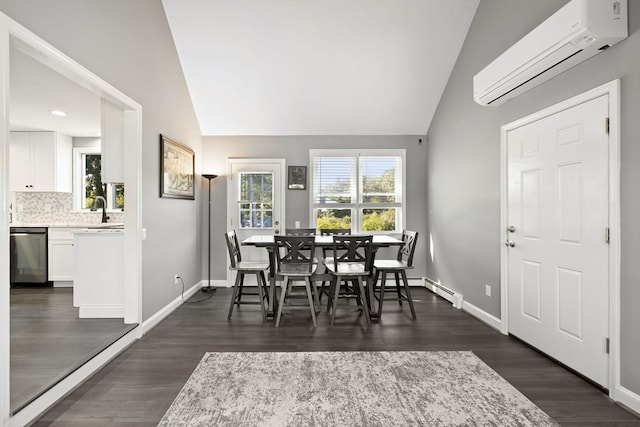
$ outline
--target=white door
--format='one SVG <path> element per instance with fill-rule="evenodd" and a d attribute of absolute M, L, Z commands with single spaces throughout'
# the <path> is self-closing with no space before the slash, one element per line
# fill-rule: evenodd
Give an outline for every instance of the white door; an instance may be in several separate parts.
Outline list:
<path fill-rule="evenodd" d="M 597 98 L 511 130 L 507 134 L 508 168 L 508 331 L 603 386 L 608 387 L 608 356 L 606 348 L 609 326 L 609 248 L 607 239 L 609 223 L 608 212 L 608 136 L 605 124 L 608 113 L 608 95 Z"/>
<path fill-rule="evenodd" d="M 228 196 L 228 229 L 236 229 L 239 242 L 250 236 L 259 234 L 268 235 L 279 234 L 285 221 L 284 208 L 284 181 L 285 159 L 228 159 L 228 165 L 229 175 L 227 192 Z M 267 249 L 248 246 L 241 246 L 242 260 L 259 261 L 268 261 Z M 235 278 L 233 272 L 229 271 L 227 277 L 227 281 L 230 285 Z"/>

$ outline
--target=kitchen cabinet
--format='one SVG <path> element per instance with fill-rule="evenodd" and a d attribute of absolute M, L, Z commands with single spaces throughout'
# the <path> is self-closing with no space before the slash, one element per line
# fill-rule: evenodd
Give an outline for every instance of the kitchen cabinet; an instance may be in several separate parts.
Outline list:
<path fill-rule="evenodd" d="M 10 132 L 9 187 L 11 191 L 72 192 L 72 137 L 55 132 L 43 132 Z"/>
<path fill-rule="evenodd" d="M 48 281 L 54 281 L 54 286 L 72 286 L 74 269 L 74 233 L 79 232 L 86 229 L 81 228 L 59 227 L 50 227 L 48 231 Z M 59 283 L 61 282 L 70 282 L 68 283 Z"/>
<path fill-rule="evenodd" d="M 79 307 L 79 318 L 124 318 L 124 234 L 122 230 L 94 230 L 90 229 L 84 232 L 74 233 L 74 240 L 75 261 L 74 270 L 74 306 Z"/>

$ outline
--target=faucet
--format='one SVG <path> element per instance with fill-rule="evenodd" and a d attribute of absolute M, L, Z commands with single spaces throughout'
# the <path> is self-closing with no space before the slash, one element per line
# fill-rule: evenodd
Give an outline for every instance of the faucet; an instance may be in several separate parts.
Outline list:
<path fill-rule="evenodd" d="M 97 201 L 100 200 L 102 201 L 102 216 L 101 223 L 107 223 L 107 222 L 109 218 L 106 214 L 106 201 L 104 197 L 102 196 L 96 196 L 93 201 L 91 206 L 90 211 L 96 211 L 97 209 Z"/>

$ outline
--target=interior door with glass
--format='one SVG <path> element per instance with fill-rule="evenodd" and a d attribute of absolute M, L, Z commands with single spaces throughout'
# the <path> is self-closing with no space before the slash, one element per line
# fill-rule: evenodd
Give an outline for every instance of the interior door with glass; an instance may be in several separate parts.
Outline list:
<path fill-rule="evenodd" d="M 285 159 L 228 159 L 228 165 L 229 174 L 228 185 L 227 221 L 229 230 L 235 229 L 240 243 L 250 235 L 272 235 L 281 233 L 281 225 L 285 222 L 284 207 L 284 181 Z M 252 261 L 268 261 L 268 254 L 266 249 L 249 246 L 241 246 L 243 260 Z M 229 284 L 233 283 L 235 273 L 228 271 L 226 280 Z M 247 280 L 251 279 L 248 275 Z"/>

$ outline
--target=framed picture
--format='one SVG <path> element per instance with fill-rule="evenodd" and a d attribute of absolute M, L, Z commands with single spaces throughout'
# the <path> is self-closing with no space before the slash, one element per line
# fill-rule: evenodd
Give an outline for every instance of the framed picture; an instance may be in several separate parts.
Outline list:
<path fill-rule="evenodd" d="M 306 190 L 307 166 L 288 166 L 288 189 L 293 190 Z"/>
<path fill-rule="evenodd" d="M 195 156 L 192 150 L 160 134 L 160 197 L 171 198 L 190 199 L 195 200 L 194 177 L 194 164 Z"/>

